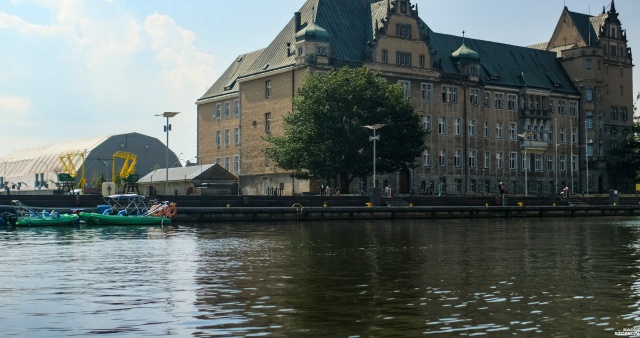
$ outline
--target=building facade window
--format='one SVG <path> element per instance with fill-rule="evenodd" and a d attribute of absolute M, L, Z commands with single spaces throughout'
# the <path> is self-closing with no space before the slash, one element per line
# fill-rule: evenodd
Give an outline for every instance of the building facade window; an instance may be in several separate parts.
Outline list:
<path fill-rule="evenodd" d="M 555 171 L 555 156 L 553 155 L 547 155 L 547 170 L 551 172 L 554 171 Z"/>
<path fill-rule="evenodd" d="M 222 135 L 220 130 L 217 130 L 216 133 L 216 146 L 219 147 L 221 146 L 222 139 Z"/>
<path fill-rule="evenodd" d="M 221 165 L 222 161 L 221 163 L 221 159 L 220 157 L 216 157 L 215 162 L 217 165 Z"/>
<path fill-rule="evenodd" d="M 461 118 L 454 118 L 454 135 L 459 136 L 461 135 L 461 126 L 462 122 Z"/>
<path fill-rule="evenodd" d="M 564 172 L 566 171 L 566 156 L 565 154 L 561 154 L 560 156 L 559 154 L 559 171 Z"/>
<path fill-rule="evenodd" d="M 468 135 L 471 137 L 475 137 L 476 135 L 476 120 L 474 119 L 470 119 L 468 122 Z"/>
<path fill-rule="evenodd" d="M 234 116 L 239 116 L 240 114 L 240 102 L 239 100 L 235 100 L 234 103 Z"/>
<path fill-rule="evenodd" d="M 225 109 L 224 114 L 225 118 L 231 117 L 230 116 L 230 102 L 225 102 Z"/>
<path fill-rule="evenodd" d="M 412 64 L 411 59 L 411 53 L 408 52 L 398 51 L 396 53 L 396 65 L 401 66 L 407 67 L 411 67 Z"/>
<path fill-rule="evenodd" d="M 423 153 L 423 166 L 428 167 L 432 166 L 431 165 L 431 156 L 430 149 L 426 149 Z"/>
<path fill-rule="evenodd" d="M 433 85 L 434 84 L 428 83 L 421 83 L 421 97 L 423 102 L 428 102 L 432 101 Z"/>
<path fill-rule="evenodd" d="M 230 157 L 226 156 L 225 158 L 225 162 L 224 166 L 225 170 L 229 171 L 230 169 Z"/>
<path fill-rule="evenodd" d="M 430 131 L 432 127 L 432 125 L 431 116 L 424 116 L 423 119 L 423 129 L 427 131 Z"/>
<path fill-rule="evenodd" d="M 269 133 L 271 130 L 271 113 L 265 113 L 265 132 Z"/>
<path fill-rule="evenodd" d="M 444 86 L 443 84 L 442 89 L 442 102 L 449 103 L 457 103 L 457 87 L 455 86 Z"/>
<path fill-rule="evenodd" d="M 491 103 L 490 102 L 490 92 L 485 92 L 484 95 L 484 106 L 486 109 L 490 108 Z"/>
<path fill-rule="evenodd" d="M 518 105 L 518 96 L 515 94 L 508 94 L 508 109 L 513 112 L 517 111 Z"/>
<path fill-rule="evenodd" d="M 495 93 L 495 108 L 498 109 L 503 109 L 503 100 L 504 94 L 502 93 Z"/>
<path fill-rule="evenodd" d="M 234 158 L 234 171 L 235 173 L 239 173 L 240 171 L 240 157 L 239 155 L 235 155 Z"/>
<path fill-rule="evenodd" d="M 484 124 L 483 131 L 484 138 L 488 138 L 490 137 L 489 130 L 489 122 L 486 121 Z"/>
<path fill-rule="evenodd" d="M 404 80 L 398 80 L 398 84 L 400 84 L 403 89 L 405 98 L 408 99 L 410 98 L 410 94 L 411 90 L 410 81 Z"/>
<path fill-rule="evenodd" d="M 476 165 L 477 160 L 476 158 L 477 154 L 476 150 L 469 150 L 468 153 L 468 164 L 469 168 L 476 168 L 477 163 Z"/>
<path fill-rule="evenodd" d="M 491 153 L 488 151 L 487 150 L 484 154 L 484 169 L 490 169 L 491 165 Z"/>
<path fill-rule="evenodd" d="M 538 172 L 542 172 L 543 170 L 543 164 L 542 155 L 540 154 L 535 154 L 535 160 L 534 158 L 535 164 L 535 171 Z"/>
<path fill-rule="evenodd" d="M 397 25 L 396 23 L 396 35 L 397 37 L 410 39 L 411 38 L 411 34 L 412 28 L 411 30 L 411 25 L 398 23 Z"/>
<path fill-rule="evenodd" d="M 215 117 L 216 119 L 220 119 L 221 117 L 221 103 L 216 103 L 215 108 Z"/>
<path fill-rule="evenodd" d="M 240 129 L 239 127 L 235 127 L 234 130 L 234 140 L 235 144 L 240 144 Z"/>
<path fill-rule="evenodd" d="M 425 60 L 425 55 L 419 55 L 419 64 L 420 68 L 425 68 L 426 58 Z"/>
<path fill-rule="evenodd" d="M 496 138 L 498 139 L 502 139 L 503 137 L 503 123 L 501 122 L 497 122 L 496 125 Z"/>
<path fill-rule="evenodd" d="M 497 152 L 496 155 L 496 168 L 499 169 L 503 169 L 504 167 L 504 153 L 502 152 Z"/>
<path fill-rule="evenodd" d="M 479 103 L 479 96 L 480 90 L 478 89 L 471 89 L 470 92 L 470 104 L 473 105 L 478 105 Z"/>
<path fill-rule="evenodd" d="M 454 167 L 459 168 L 461 167 L 461 163 L 462 151 L 463 150 L 457 149 L 454 155 Z"/>
<path fill-rule="evenodd" d="M 509 136 L 510 140 L 516 140 L 517 132 L 517 124 L 514 122 L 510 122 L 509 125 Z"/>
<path fill-rule="evenodd" d="M 439 166 L 443 167 L 446 166 L 447 156 L 447 154 L 446 149 L 441 149 L 438 157 Z"/>
<path fill-rule="evenodd" d="M 438 134 L 441 135 L 445 135 L 447 134 L 446 117 L 440 117 L 438 120 Z"/>
<path fill-rule="evenodd" d="M 381 60 L 383 64 L 387 64 L 388 62 L 388 50 L 384 49 L 382 51 L 382 55 Z"/>
<path fill-rule="evenodd" d="M 578 155 L 573 155 L 572 158 L 572 170 L 573 172 L 577 172 L 579 169 L 579 159 Z"/>
<path fill-rule="evenodd" d="M 578 102 L 576 101 L 569 101 L 569 105 L 570 115 L 573 116 L 577 116 L 578 112 Z"/>
<path fill-rule="evenodd" d="M 265 97 L 267 98 L 271 98 L 272 95 L 271 90 L 271 80 L 267 80 L 265 83 Z"/>
<path fill-rule="evenodd" d="M 515 152 L 510 152 L 509 155 L 509 169 L 513 171 L 516 170 L 517 170 L 517 153 Z"/>
<path fill-rule="evenodd" d="M 225 129 L 224 134 L 225 145 L 227 145 L 227 147 L 230 143 L 230 133 L 229 129 Z"/>

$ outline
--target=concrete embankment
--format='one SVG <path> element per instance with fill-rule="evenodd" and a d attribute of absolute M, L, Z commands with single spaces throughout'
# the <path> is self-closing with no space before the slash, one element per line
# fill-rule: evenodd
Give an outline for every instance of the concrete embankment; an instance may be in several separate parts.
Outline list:
<path fill-rule="evenodd" d="M 608 195 L 592 195 L 585 197 L 561 198 L 557 196 L 509 196 L 505 202 L 495 196 L 473 196 L 469 197 L 455 196 L 438 197 L 434 196 L 405 196 L 382 199 L 382 206 L 365 206 L 370 199 L 366 196 L 197 196 L 170 196 L 154 196 L 159 200 L 171 200 L 178 204 L 177 222 L 288 221 L 311 220 L 410 219 L 467 218 L 569 217 L 586 216 L 633 216 L 640 215 L 640 199 L 634 195 L 622 196 L 616 205 L 609 205 Z M 12 210 L 10 206 L 12 199 L 18 199 L 24 204 L 41 209 L 55 209 L 61 212 L 73 209 L 95 210 L 98 204 L 104 204 L 101 196 L 95 195 L 72 196 L 66 195 L 0 195 L 0 212 Z"/>
<path fill-rule="evenodd" d="M 510 218 L 533 217 L 569 217 L 592 216 L 640 216 L 640 206 L 503 206 L 420 206 L 418 207 L 306 207 L 240 208 L 236 207 L 220 208 L 181 208 L 179 213 L 176 217 L 176 221 L 193 222 L 273 221 L 335 220 L 404 219 L 474 218 Z"/>

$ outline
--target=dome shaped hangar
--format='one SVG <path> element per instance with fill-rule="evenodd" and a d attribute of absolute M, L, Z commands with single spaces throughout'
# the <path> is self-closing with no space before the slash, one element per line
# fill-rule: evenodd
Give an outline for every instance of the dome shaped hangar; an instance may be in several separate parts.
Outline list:
<path fill-rule="evenodd" d="M 92 178 L 103 176 L 106 181 L 112 181 L 112 164 L 114 160 L 114 154 L 119 151 L 127 152 L 136 155 L 135 172 L 141 177 L 147 174 L 156 168 L 165 168 L 166 146 L 159 139 L 137 133 L 124 134 L 81 139 L 11 152 L 0 157 L 0 188 L 5 194 L 7 188 L 11 190 L 31 190 L 56 189 L 56 184 L 58 180 L 57 174 L 67 172 L 61 158 L 69 159 L 77 171 L 76 182 L 80 180 L 84 154 L 84 168 L 87 187 L 92 188 Z M 178 158 L 175 153 L 169 150 L 168 159 L 169 166 L 181 166 Z M 115 158 L 115 168 L 116 174 L 120 171 L 124 163 L 124 158 Z"/>

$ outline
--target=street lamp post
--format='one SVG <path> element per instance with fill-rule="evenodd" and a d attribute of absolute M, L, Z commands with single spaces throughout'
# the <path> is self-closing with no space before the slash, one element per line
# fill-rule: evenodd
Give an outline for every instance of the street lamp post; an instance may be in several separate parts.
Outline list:
<path fill-rule="evenodd" d="M 4 180 L 6 180 L 7 168 L 7 161 L 1 158 L 0 158 L 4 163 L 3 181 L 3 185 L 7 183 L 4 183 Z"/>
<path fill-rule="evenodd" d="M 558 145 L 557 132 L 558 132 L 557 127 L 557 118 L 555 118 L 554 121 L 554 132 L 555 152 L 554 165 L 555 185 L 555 189 L 554 193 L 558 193 L 558 164 Z"/>
<path fill-rule="evenodd" d="M 156 113 L 156 116 L 161 116 L 166 118 L 166 124 L 164 128 L 164 130 L 166 133 L 166 140 L 165 163 L 166 175 L 165 180 L 165 195 L 168 195 L 168 168 L 169 170 L 168 162 L 169 140 L 169 131 L 171 130 L 171 126 L 169 123 L 169 119 L 175 116 L 180 113 L 178 112 L 165 112 L 161 115 Z"/>
<path fill-rule="evenodd" d="M 366 125 L 362 127 L 373 130 L 373 136 L 368 138 L 370 139 L 368 140 L 373 141 L 373 186 L 374 190 L 377 186 L 376 181 L 376 141 L 380 139 L 379 135 L 376 135 L 376 130 L 381 128 L 385 126 L 387 124 L 376 124 L 372 125 Z"/>
<path fill-rule="evenodd" d="M 572 123 L 572 116 L 569 117 L 570 123 L 570 151 L 570 158 L 569 165 L 570 163 L 571 182 L 571 186 L 570 191 L 573 192 L 574 188 L 574 184 L 573 163 L 573 136 L 574 138 Z"/>
<path fill-rule="evenodd" d="M 524 167 L 525 175 L 525 196 L 528 196 L 528 177 L 529 165 L 529 161 L 527 153 L 527 147 L 526 138 L 531 136 L 533 132 L 526 132 L 522 134 L 517 134 L 517 136 L 523 138 L 524 154 L 525 156 L 524 163 L 525 169 Z"/>
<path fill-rule="evenodd" d="M 587 131 L 588 129 L 587 120 L 585 120 L 585 145 L 584 143 L 585 149 L 585 156 L 586 176 L 586 190 L 587 196 L 589 193 L 589 168 L 588 156 L 589 158 L 588 149 L 588 138 Z"/>

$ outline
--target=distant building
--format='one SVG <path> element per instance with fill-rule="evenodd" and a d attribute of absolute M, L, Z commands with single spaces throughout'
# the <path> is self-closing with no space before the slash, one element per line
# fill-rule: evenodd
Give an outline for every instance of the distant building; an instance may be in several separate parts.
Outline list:
<path fill-rule="evenodd" d="M 308 0 L 274 39 L 263 49 L 240 55 L 197 102 L 198 156 L 206 163 L 217 163 L 239 177 L 244 194 L 266 194 L 275 187 L 288 194 L 314 191 L 313 182 L 293 180 L 262 152 L 269 146 L 264 136 L 283 134 L 283 119 L 292 109 L 291 100 L 307 74 L 348 66 L 363 66 L 404 87 L 406 96 L 422 115 L 424 128 L 432 131 L 426 142 L 428 148 L 416 162 L 417 166 L 379 176 L 382 184 L 400 192 L 463 194 L 495 193 L 499 181 L 503 181 L 509 193 L 556 194 L 566 185 L 574 192 L 602 193 L 614 188 L 628 193 L 635 190 L 632 177 L 613 177 L 607 169 L 608 151 L 619 145 L 630 132 L 633 122 L 632 54 L 614 2 L 599 15 L 594 16 L 563 10 L 555 30 L 548 42 L 528 48 L 434 32 L 419 16 L 418 6 L 407 0 Z M 361 187 L 372 186 L 371 178 L 362 178 Z"/>
<path fill-rule="evenodd" d="M 203 195 L 207 196 L 234 195 L 239 195 L 239 179 L 217 164 L 201 165 L 189 166 L 178 168 L 169 168 L 168 172 L 163 169 L 158 169 L 151 172 L 139 179 L 138 183 L 140 188 L 140 192 L 149 196 L 153 196 L 164 191 L 166 181 L 167 183 L 169 194 L 182 195 Z M 168 181 L 166 179 L 168 173 Z"/>
<path fill-rule="evenodd" d="M 83 156 L 84 158 L 84 172 L 86 183 L 86 188 L 93 188 L 99 190 L 100 186 L 95 186 L 100 180 L 113 181 L 113 170 L 118 176 L 126 160 L 115 157 L 115 168 L 112 166 L 115 152 L 126 152 L 136 155 L 135 171 L 140 177 L 147 174 L 157 168 L 165 168 L 166 147 L 159 139 L 136 133 L 123 134 L 83 139 L 15 151 L 4 155 L 0 160 L 0 193 L 11 193 L 16 191 L 53 190 L 59 189 L 58 174 L 67 172 L 67 169 L 75 170 L 75 184 L 80 182 L 82 176 Z M 169 151 L 169 166 L 181 166 L 179 159 L 174 152 Z M 65 157 L 69 168 L 65 168 L 61 156 Z"/>

